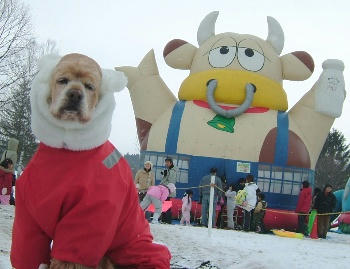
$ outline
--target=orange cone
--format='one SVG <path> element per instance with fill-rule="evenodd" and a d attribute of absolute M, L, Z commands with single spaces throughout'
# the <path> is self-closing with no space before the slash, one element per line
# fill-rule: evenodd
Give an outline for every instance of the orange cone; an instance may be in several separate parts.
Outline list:
<path fill-rule="evenodd" d="M 316 216 L 314 221 L 312 229 L 310 234 L 310 238 L 313 239 L 318 239 L 317 223 L 317 218 L 318 220 L 317 216 Z"/>

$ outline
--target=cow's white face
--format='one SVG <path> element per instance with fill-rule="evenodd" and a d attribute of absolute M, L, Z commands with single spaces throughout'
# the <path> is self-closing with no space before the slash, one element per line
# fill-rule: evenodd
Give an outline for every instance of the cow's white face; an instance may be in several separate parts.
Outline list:
<path fill-rule="evenodd" d="M 273 49 L 266 41 L 251 35 L 242 35 L 234 33 L 223 33 L 215 36 L 206 41 L 203 45 L 198 48 L 193 60 L 192 65 L 190 70 L 191 74 L 211 69 L 219 69 L 240 70 L 258 73 L 279 83 L 282 83 L 282 68 L 280 58 Z"/>
<path fill-rule="evenodd" d="M 296 80 L 303 80 L 311 76 L 313 69 L 313 59 L 305 52 L 295 52 L 280 56 L 283 47 L 284 37 L 282 29 L 277 21 L 270 17 L 268 18 L 269 34 L 266 40 L 251 35 L 232 33 L 228 32 L 215 35 L 214 26 L 218 12 L 212 12 L 202 21 L 197 34 L 199 49 L 185 41 L 177 39 L 169 42 L 165 48 L 163 54 L 168 65 L 180 69 L 190 69 L 190 74 L 181 85 L 179 95 L 179 100 L 201 100 L 210 102 L 209 97 L 215 102 L 236 105 L 247 103 L 247 85 L 254 85 L 256 89 L 254 96 L 250 96 L 248 106 L 262 107 L 284 111 L 288 109 L 287 97 L 282 85 L 283 79 Z M 214 91 L 210 90 L 209 80 L 216 80 Z"/>

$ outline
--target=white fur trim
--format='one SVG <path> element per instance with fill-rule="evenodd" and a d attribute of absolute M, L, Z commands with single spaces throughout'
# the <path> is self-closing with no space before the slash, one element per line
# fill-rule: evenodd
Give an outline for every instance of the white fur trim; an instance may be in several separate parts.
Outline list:
<path fill-rule="evenodd" d="M 39 269 L 48 269 L 48 265 L 44 264 L 40 264 L 38 268 Z"/>
<path fill-rule="evenodd" d="M 102 69 L 102 76 L 103 78 L 101 88 L 103 93 L 107 93 L 108 91 L 112 91 L 112 92 L 116 91 L 118 92 L 125 88 L 127 84 L 127 78 L 124 74 L 123 72 L 111 70 Z"/>
<path fill-rule="evenodd" d="M 103 70 L 102 83 L 102 93 L 98 104 L 93 112 L 91 120 L 85 124 L 78 122 L 61 121 L 52 116 L 49 110 L 47 99 L 50 93 L 49 84 L 50 78 L 53 70 L 61 58 L 48 56 L 41 61 L 41 69 L 34 79 L 32 84 L 30 97 L 32 113 L 31 118 L 32 119 L 31 126 L 33 132 L 39 140 L 47 145 L 57 148 L 66 148 L 72 150 L 88 150 L 99 146 L 106 142 L 110 134 L 111 128 L 111 121 L 113 112 L 115 105 L 114 92 L 122 89 L 126 84 L 126 79 L 123 73 L 111 70 Z"/>

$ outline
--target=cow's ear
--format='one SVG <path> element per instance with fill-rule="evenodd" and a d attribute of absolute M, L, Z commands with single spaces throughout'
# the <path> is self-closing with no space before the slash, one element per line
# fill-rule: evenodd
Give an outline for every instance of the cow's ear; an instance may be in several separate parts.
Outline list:
<path fill-rule="evenodd" d="M 281 58 L 283 73 L 283 79 L 295 81 L 301 81 L 306 79 L 310 77 L 312 74 L 314 70 L 314 63 L 312 58 L 307 52 L 301 51 L 297 51 L 282 56 Z"/>
<path fill-rule="evenodd" d="M 177 39 L 173 39 L 175 40 L 170 41 L 165 47 L 163 51 L 163 55 L 166 63 L 170 66 L 177 69 L 189 70 L 191 67 L 194 56 L 196 52 L 197 48 L 191 44 L 183 40 Z"/>

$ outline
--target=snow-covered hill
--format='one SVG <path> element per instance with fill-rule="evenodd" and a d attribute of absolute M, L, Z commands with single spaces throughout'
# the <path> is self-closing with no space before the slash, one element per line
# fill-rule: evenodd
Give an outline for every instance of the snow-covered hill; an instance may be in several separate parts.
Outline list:
<path fill-rule="evenodd" d="M 168 246 L 173 256 L 171 261 L 173 268 L 195 268 L 203 262 L 208 261 L 222 269 L 235 268 L 259 269 L 266 268 L 278 269 L 282 268 L 318 268 L 337 269 L 350 267 L 350 236 L 333 233 L 328 233 L 329 236 L 327 240 L 321 240 L 283 238 L 268 234 L 264 235 L 252 233 L 248 233 L 226 230 L 213 229 L 211 238 L 208 237 L 207 229 L 203 228 L 174 225 L 159 224 L 150 226 L 154 237 L 155 241 L 164 244 Z M 0 206 L 0 269 L 10 269 L 9 254 L 11 242 L 11 229 L 13 220 L 14 210 L 13 206 Z"/>

